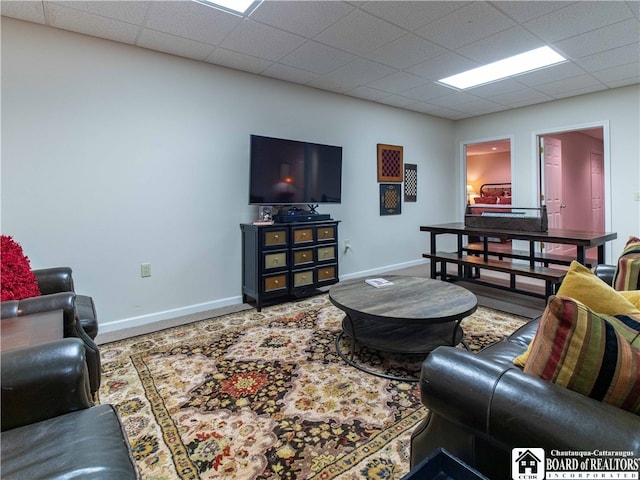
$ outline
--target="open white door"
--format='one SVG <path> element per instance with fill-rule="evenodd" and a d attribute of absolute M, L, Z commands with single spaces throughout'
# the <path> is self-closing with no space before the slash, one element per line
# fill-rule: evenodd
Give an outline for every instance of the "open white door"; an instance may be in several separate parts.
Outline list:
<path fill-rule="evenodd" d="M 543 202 L 547 207 L 548 223 L 550 229 L 563 229 L 563 223 L 562 214 L 565 207 L 563 203 L 562 180 L 562 141 L 556 138 L 545 136 L 541 137 L 542 155 L 542 160 L 544 167 L 544 178 L 542 194 Z M 562 254 L 564 247 L 560 244 L 546 244 L 542 246 L 545 253 L 555 253 Z"/>

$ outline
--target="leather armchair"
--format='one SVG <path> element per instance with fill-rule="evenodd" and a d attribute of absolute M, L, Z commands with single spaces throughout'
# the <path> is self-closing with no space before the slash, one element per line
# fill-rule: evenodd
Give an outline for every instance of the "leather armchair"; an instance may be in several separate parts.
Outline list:
<path fill-rule="evenodd" d="M 6 351 L 1 353 L 2 374 L 0 457 L 3 479 L 32 479 L 71 478 L 96 480 L 135 479 L 139 477 L 127 440 L 114 407 L 109 404 L 94 406 L 90 392 L 84 345 L 80 339 L 70 338 L 35 346 Z"/>
<path fill-rule="evenodd" d="M 54 268 L 40 269 L 33 270 L 37 280 L 39 289 L 42 295 L 46 295 L 63 292 L 75 292 L 74 284 L 72 274 L 72 269 L 68 267 L 52 267 Z M 97 316 L 95 306 L 92 298 L 88 296 L 76 294 L 75 302 L 77 319 L 79 323 L 92 340 L 96 338 L 98 331 L 98 327 Z"/>
<path fill-rule="evenodd" d="M 62 310 L 63 324 L 63 334 L 64 338 L 75 337 L 82 341 L 86 349 L 86 359 L 90 383 L 90 389 L 93 394 L 98 391 L 101 381 L 101 364 L 99 348 L 92 339 L 79 324 L 77 320 L 76 294 L 72 292 L 66 292 L 46 294 L 41 296 L 17 300 L 0 302 L 0 319 L 14 318 L 37 313 L 58 310 Z"/>
<path fill-rule="evenodd" d="M 412 468 L 438 448 L 444 448 L 489 478 L 511 478 L 511 449 L 516 448 L 543 447 L 547 453 L 553 450 L 608 450 L 633 451 L 636 458 L 640 456 L 640 416 L 593 399 L 541 379 L 525 374 L 513 364 L 513 359 L 524 352 L 534 336 L 539 324 L 539 318 L 524 325 L 504 341 L 496 342 L 476 354 L 452 347 L 437 347 L 422 364 L 420 384 L 422 402 L 429 410 L 427 417 L 413 430 L 411 442 L 411 462 Z M 594 272 L 604 280 L 613 276 L 614 266 L 599 266 Z"/>

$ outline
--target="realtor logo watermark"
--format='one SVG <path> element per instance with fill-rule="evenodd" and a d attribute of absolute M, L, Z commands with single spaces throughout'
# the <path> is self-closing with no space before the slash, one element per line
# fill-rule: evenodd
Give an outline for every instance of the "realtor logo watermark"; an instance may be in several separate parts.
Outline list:
<path fill-rule="evenodd" d="M 640 480 L 640 458 L 636 458 L 633 452 L 627 451 L 609 451 L 605 450 L 583 451 L 570 451 L 552 450 L 547 454 L 543 448 L 513 448 L 512 453 L 512 480 L 628 480 Z"/>

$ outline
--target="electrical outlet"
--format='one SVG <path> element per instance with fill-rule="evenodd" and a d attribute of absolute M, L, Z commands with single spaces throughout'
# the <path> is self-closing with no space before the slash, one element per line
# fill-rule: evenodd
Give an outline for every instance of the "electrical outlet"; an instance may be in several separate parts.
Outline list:
<path fill-rule="evenodd" d="M 635 192 L 634 199 L 636 201 L 640 201 L 640 192 Z"/>
<path fill-rule="evenodd" d="M 149 263 L 142 263 L 140 267 L 141 267 L 141 277 L 150 277 L 151 275 L 151 264 Z"/>

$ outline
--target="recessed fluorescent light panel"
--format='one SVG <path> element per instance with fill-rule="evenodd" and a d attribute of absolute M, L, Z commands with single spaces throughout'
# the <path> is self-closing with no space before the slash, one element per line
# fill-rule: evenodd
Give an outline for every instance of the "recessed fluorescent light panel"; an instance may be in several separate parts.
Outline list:
<path fill-rule="evenodd" d="M 249 16 L 258 6 L 263 0 L 218 0 L 214 1 L 210 0 L 193 0 L 198 3 L 230 13 L 241 16 Z"/>
<path fill-rule="evenodd" d="M 545 46 L 473 69 L 440 80 L 437 82 L 459 89 L 466 89 L 546 67 L 566 61 L 566 59 L 550 48 Z"/>

